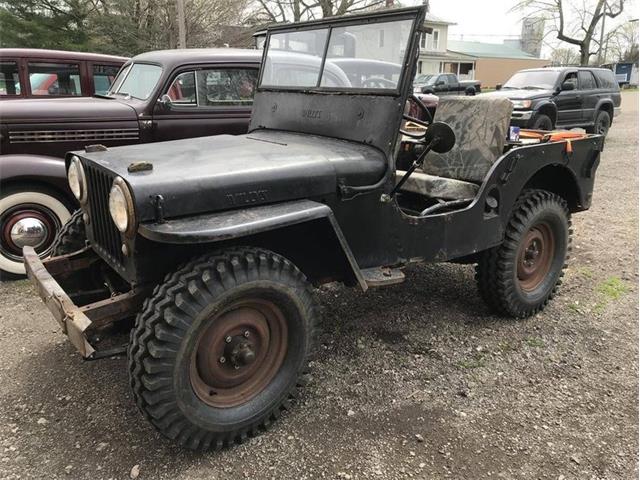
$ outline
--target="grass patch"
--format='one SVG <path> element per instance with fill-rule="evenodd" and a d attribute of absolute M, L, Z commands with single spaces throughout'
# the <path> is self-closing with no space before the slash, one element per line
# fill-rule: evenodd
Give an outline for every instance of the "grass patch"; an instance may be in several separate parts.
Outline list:
<path fill-rule="evenodd" d="M 486 363 L 484 358 L 482 356 L 469 359 L 465 359 L 460 361 L 456 363 L 456 366 L 461 369 L 473 369 L 483 367 Z"/>
<path fill-rule="evenodd" d="M 530 347 L 537 348 L 541 348 L 545 346 L 545 342 L 540 338 L 538 337 L 530 337 L 525 340 L 526 344 Z"/>
<path fill-rule="evenodd" d="M 611 277 L 598 285 L 598 292 L 603 295 L 610 300 L 617 300 L 624 294 L 628 291 L 628 287 L 620 278 L 616 277 Z"/>

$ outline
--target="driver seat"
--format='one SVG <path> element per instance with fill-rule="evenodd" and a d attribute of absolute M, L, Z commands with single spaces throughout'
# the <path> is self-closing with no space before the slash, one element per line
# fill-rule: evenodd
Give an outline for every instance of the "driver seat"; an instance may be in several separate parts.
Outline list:
<path fill-rule="evenodd" d="M 508 99 L 477 96 L 453 96 L 441 98 L 437 107 L 434 120 L 447 123 L 455 133 L 456 142 L 453 148 L 448 152 L 441 154 L 431 151 L 427 155 L 421 169 L 416 170 L 406 181 L 400 190 L 414 193 L 436 199 L 451 200 L 471 199 L 475 197 L 484 178 L 494 163 L 503 153 L 511 118 L 512 104 Z M 406 171 L 396 170 L 396 177 L 398 181 L 405 175 Z"/>

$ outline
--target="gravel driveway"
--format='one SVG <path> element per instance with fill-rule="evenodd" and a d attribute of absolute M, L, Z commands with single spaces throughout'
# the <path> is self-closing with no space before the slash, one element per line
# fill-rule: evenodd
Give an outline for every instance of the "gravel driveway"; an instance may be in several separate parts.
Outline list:
<path fill-rule="evenodd" d="M 318 294 L 324 309 L 320 353 L 313 363 L 309 386 L 301 402 L 268 432 L 239 447 L 217 453 L 197 454 L 180 450 L 159 436 L 136 410 L 128 384 L 124 357 L 83 363 L 26 281 L 0 284 L 0 478 L 127 479 L 139 472 L 139 479 L 312 479 L 412 478 L 587 479 L 629 479 L 637 476 L 638 424 L 638 94 L 623 93 L 623 112 L 612 128 L 599 168 L 592 210 L 574 217 L 574 255 L 561 293 L 543 314 L 520 322 L 491 316 L 476 294 L 472 266 L 428 265 L 409 268 L 405 284 L 364 294 L 339 287 L 325 288 Z"/>

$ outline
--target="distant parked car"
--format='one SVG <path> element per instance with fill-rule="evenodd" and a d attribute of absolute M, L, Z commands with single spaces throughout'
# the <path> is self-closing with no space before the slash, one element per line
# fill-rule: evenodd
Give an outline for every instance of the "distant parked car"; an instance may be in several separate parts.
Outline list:
<path fill-rule="evenodd" d="M 621 98 L 618 84 L 611 70 L 601 68 L 575 67 L 554 67 L 522 70 L 514 74 L 498 91 L 485 94 L 489 96 L 510 98 L 514 106 L 511 123 L 515 126 L 544 130 L 551 130 L 557 127 L 568 128 L 582 127 L 591 133 L 607 134 L 614 117 L 620 112 Z"/>
<path fill-rule="evenodd" d="M 0 50 L 0 100 L 27 98 L 91 96 L 97 93 L 106 93 L 119 70 L 128 59 L 124 57 L 81 52 L 34 49 L 23 49 L 5 48 Z"/>
<path fill-rule="evenodd" d="M 0 107 L 0 273 L 23 274 L 22 247 L 29 244 L 43 257 L 50 253 L 55 234 L 78 206 L 68 187 L 64 158 L 65 152 L 82 149 L 89 145 L 101 144 L 107 147 L 220 134 L 245 134 L 249 123 L 262 52 L 255 50 L 239 50 L 226 48 L 158 51 L 138 55 L 125 64 L 109 89 L 92 98 L 55 98 L 36 100 L 3 100 Z"/>
<path fill-rule="evenodd" d="M 430 78 L 434 76 L 434 74 L 420 74 L 415 77 L 413 83 L 413 89 L 414 93 L 422 93 L 422 88 L 426 86 L 427 82 Z"/>
<path fill-rule="evenodd" d="M 445 95 L 474 95 L 481 92 L 481 82 L 474 80 L 459 80 L 457 75 L 450 73 L 443 73 L 432 76 L 426 80 L 425 84 L 422 88 L 422 93 L 433 94 L 440 96 Z"/>

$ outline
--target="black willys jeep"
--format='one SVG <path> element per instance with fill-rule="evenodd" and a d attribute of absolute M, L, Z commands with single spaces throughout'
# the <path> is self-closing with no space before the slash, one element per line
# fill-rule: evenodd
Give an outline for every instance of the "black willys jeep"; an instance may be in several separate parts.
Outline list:
<path fill-rule="evenodd" d="M 570 213 L 588 209 L 603 141 L 599 135 L 583 135 L 568 141 L 549 133 L 518 142 L 506 141 L 512 105 L 508 100 L 461 96 L 442 100 L 432 122 L 422 122 L 406 115 L 425 10 L 417 7 L 275 27 L 269 30 L 249 133 L 111 148 L 96 146 L 67 155 L 68 182 L 83 207 L 63 230 L 56 244 L 56 255 L 43 263 L 28 246 L 23 253 L 29 277 L 75 347 L 88 359 L 112 354 L 118 349 L 96 350 L 95 335 L 102 337 L 137 313 L 127 349 L 131 384 L 140 411 L 165 435 L 192 449 L 220 448 L 238 442 L 268 426 L 291 403 L 312 346 L 317 313 L 311 286 L 336 281 L 366 289 L 403 281 L 402 267 L 412 262 L 475 262 L 480 295 L 496 313 L 522 318 L 540 311 L 555 293 L 567 261 L 571 236 Z M 395 162 L 401 146 L 411 144 L 414 160 L 398 170 Z M 367 69 L 377 62 L 395 63 L 399 70 Z M 293 74 L 284 59 L 305 66 Z M 351 58 L 348 75 L 339 66 L 345 57 Z"/>

